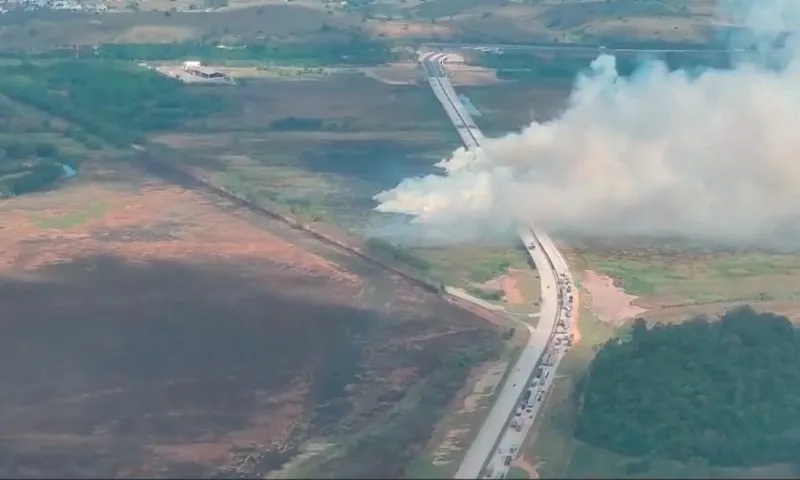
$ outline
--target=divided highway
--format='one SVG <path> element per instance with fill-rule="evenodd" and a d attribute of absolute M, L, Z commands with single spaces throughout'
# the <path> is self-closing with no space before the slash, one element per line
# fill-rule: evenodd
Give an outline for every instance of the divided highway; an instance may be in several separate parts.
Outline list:
<path fill-rule="evenodd" d="M 423 48 L 455 50 L 504 51 L 525 51 L 562 52 L 601 53 L 605 51 L 612 52 L 643 53 L 733 53 L 758 54 L 758 50 L 739 48 L 734 49 L 726 48 L 668 48 L 650 48 L 620 47 L 596 45 L 556 44 L 541 44 L 537 45 L 529 44 L 491 44 L 469 43 L 438 43 L 434 42 L 423 44 Z"/>
<path fill-rule="evenodd" d="M 532 425 L 538 411 L 551 386 L 558 365 L 571 342 L 569 335 L 569 322 L 573 320 L 572 310 L 573 298 L 578 293 L 572 291 L 572 280 L 566 262 L 550 238 L 545 234 L 520 225 L 519 235 L 539 273 L 541 285 L 541 308 L 538 325 L 535 329 L 528 325 L 530 336 L 526 345 L 503 385 L 492 408 L 465 456 L 455 476 L 460 479 L 477 479 L 485 471 L 483 478 L 504 478 L 509 470 L 511 461 L 519 452 L 519 448 Z M 421 53 L 420 61 L 432 90 L 446 111 L 468 150 L 478 150 L 484 138 L 454 90 L 444 67 L 448 53 Z"/>

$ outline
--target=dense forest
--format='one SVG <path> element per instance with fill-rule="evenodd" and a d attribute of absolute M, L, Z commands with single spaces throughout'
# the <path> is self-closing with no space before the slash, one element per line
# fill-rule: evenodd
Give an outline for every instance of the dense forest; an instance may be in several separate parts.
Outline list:
<path fill-rule="evenodd" d="M 197 95 L 179 81 L 148 70 L 100 60 L 73 60 L 37 65 L 30 63 L 0 67 L 0 94 L 66 120 L 87 132 L 118 146 L 125 146 L 142 140 L 146 133 L 173 129 L 183 124 L 186 120 L 200 118 L 225 108 L 222 100 L 208 95 Z"/>
<path fill-rule="evenodd" d="M 35 144 L 29 144 L 18 142 L 8 142 L 0 144 L 0 198 L 6 198 L 30 192 L 43 190 L 49 188 L 53 183 L 67 175 L 70 170 L 74 171 L 77 162 L 62 153 L 57 147 L 49 143 L 43 142 Z"/>
<path fill-rule="evenodd" d="M 655 456 L 685 461 L 699 457 L 716 466 L 751 466 L 796 460 L 800 445 L 800 335 L 786 317 L 756 312 L 749 307 L 741 307 L 728 312 L 717 321 L 698 318 L 676 325 L 658 325 L 648 329 L 643 320 L 636 320 L 629 338 L 609 341 L 599 352 L 582 384 L 582 404 L 576 437 L 590 444 L 631 456 Z"/>

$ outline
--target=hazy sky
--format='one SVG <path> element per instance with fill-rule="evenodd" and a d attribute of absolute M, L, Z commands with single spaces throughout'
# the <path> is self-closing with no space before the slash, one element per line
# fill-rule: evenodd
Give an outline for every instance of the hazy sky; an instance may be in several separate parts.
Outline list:
<path fill-rule="evenodd" d="M 517 219 L 545 229 L 587 236 L 623 236 L 684 237 L 703 242 L 774 244 L 800 246 L 800 235 L 788 234 L 786 228 L 800 221 L 800 57 L 792 41 L 781 51 L 764 53 L 782 55 L 788 66 L 779 73 L 743 63 L 732 70 L 709 71 L 696 78 L 681 72 L 669 72 L 659 63 L 651 63 L 629 79 L 617 78 L 614 56 L 600 55 L 576 82 L 566 111 L 561 117 L 545 123 L 534 123 L 502 138 L 488 140 L 475 157 L 460 149 L 442 163 L 442 174 L 403 180 L 396 188 L 376 195 L 379 211 L 412 215 L 418 228 L 460 236 L 501 234 Z M 767 43 L 781 32 L 797 32 L 800 25 L 800 0 L 744 0 L 730 3 L 726 16 L 753 29 L 753 38 Z"/>

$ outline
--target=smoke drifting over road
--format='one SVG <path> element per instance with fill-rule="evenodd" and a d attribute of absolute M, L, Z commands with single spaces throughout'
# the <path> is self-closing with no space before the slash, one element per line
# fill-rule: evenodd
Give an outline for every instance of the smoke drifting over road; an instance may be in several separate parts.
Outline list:
<path fill-rule="evenodd" d="M 800 235 L 790 233 L 800 222 L 800 52 L 793 37 L 800 29 L 800 2 L 793 0 L 751 0 L 737 2 L 725 16 L 752 29 L 749 41 L 758 40 L 765 56 L 780 57 L 785 67 L 781 71 L 769 70 L 753 63 L 737 65 L 733 70 L 712 70 L 693 77 L 682 71 L 669 72 L 661 62 L 647 64 L 631 78 L 618 77 L 613 56 L 601 54 L 576 81 L 566 112 L 554 121 L 530 124 L 519 132 L 485 142 L 484 149 L 475 156 L 460 149 L 440 164 L 443 174 L 403 180 L 396 188 L 377 194 L 378 211 L 409 214 L 422 229 L 459 237 L 506 233 L 516 219 L 547 230 L 579 236 L 681 238 L 708 243 L 772 246 L 800 246 Z M 769 46 L 776 37 L 791 34 L 779 51 Z"/>

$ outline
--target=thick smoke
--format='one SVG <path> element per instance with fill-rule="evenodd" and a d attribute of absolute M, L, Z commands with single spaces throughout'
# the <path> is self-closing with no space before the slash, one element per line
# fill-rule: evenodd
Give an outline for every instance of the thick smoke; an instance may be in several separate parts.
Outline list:
<path fill-rule="evenodd" d="M 518 220 L 554 232 L 585 237 L 620 237 L 683 238 L 704 243 L 771 246 L 800 246 L 794 225 L 800 225 L 800 56 L 793 37 L 800 26 L 800 0 L 737 1 L 725 18 L 749 27 L 748 42 L 757 43 L 765 57 L 780 58 L 783 66 L 778 72 L 755 63 L 740 64 L 731 70 L 710 70 L 694 77 L 682 71 L 669 72 L 661 62 L 648 63 L 630 78 L 618 77 L 613 56 L 600 54 L 588 71 L 577 78 L 566 111 L 554 121 L 531 124 L 517 133 L 486 141 L 483 150 L 473 154 L 458 148 L 450 159 L 441 162 L 442 174 L 403 180 L 396 188 L 377 194 L 378 211 L 411 215 L 418 228 L 459 239 L 507 231 Z M 780 35 L 784 45 L 777 51 L 774 42 Z"/>

